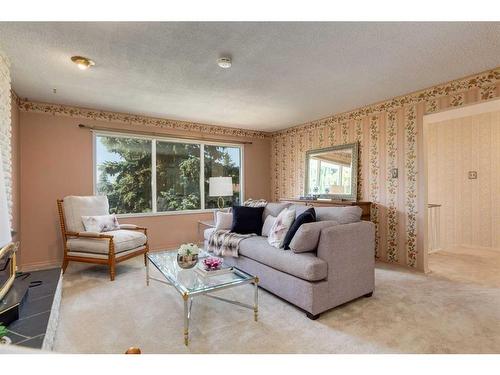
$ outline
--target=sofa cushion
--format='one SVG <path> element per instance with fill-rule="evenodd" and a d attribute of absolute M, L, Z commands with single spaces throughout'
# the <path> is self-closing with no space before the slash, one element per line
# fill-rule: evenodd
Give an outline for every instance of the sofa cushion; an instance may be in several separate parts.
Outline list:
<path fill-rule="evenodd" d="M 264 220 L 270 215 L 276 217 L 277 217 L 282 210 L 290 206 L 290 203 L 271 202 L 266 205 L 263 215 L 263 220 Z"/>
<path fill-rule="evenodd" d="M 106 235 L 112 235 L 113 239 L 115 252 L 116 254 L 140 247 L 146 244 L 147 239 L 144 233 L 138 231 L 124 230 L 118 230 L 106 232 Z M 72 252 L 80 252 L 102 254 L 108 254 L 109 250 L 109 239 L 79 238 L 70 238 L 67 242 L 68 250 Z"/>
<path fill-rule="evenodd" d="M 297 217 L 303 213 L 311 207 L 301 204 L 294 204 L 289 207 L 295 209 L 296 213 L 296 217 Z"/>
<path fill-rule="evenodd" d="M 269 215 L 265 218 L 264 222 L 261 235 L 266 237 L 269 236 L 270 231 L 276 219 L 276 217 L 271 215 Z"/>
<path fill-rule="evenodd" d="M 347 224 L 360 221 L 361 220 L 362 210 L 359 206 L 347 206 L 343 207 L 315 207 L 317 217 L 317 221 L 333 220 L 337 221 L 341 224 Z"/>
<path fill-rule="evenodd" d="M 288 251 L 290 248 L 289 246 L 292 239 L 297 231 L 301 225 L 308 223 L 312 223 L 316 221 L 316 216 L 314 208 L 311 207 L 307 210 L 297 217 L 291 226 L 286 235 L 283 242 L 283 248 Z"/>
<path fill-rule="evenodd" d="M 315 207 L 316 217 L 317 221 L 333 220 L 337 221 L 342 224 L 346 224 L 354 222 L 357 222 L 361 220 L 362 210 L 359 206 L 335 206 L 333 207 Z M 296 217 L 297 217 L 311 207 L 309 206 L 298 204 L 289 207 L 296 209 Z"/>
<path fill-rule="evenodd" d="M 275 248 L 268 243 L 265 237 L 255 236 L 241 241 L 239 251 L 240 256 L 244 256 L 283 272 L 308 281 L 317 281 L 326 278 L 327 274 L 327 263 L 323 260 L 310 253 L 297 254 L 293 252 Z"/>
<path fill-rule="evenodd" d="M 234 206 L 233 209 L 233 219 L 231 228 L 231 232 L 242 234 L 253 234 L 261 235 L 262 227 L 262 215 L 265 207 L 256 207 Z"/>
<path fill-rule="evenodd" d="M 109 215 L 109 207 L 108 198 L 105 196 L 66 196 L 63 201 L 63 207 L 66 230 L 72 232 L 81 232 L 85 230 L 82 220 L 82 216 Z"/>
<path fill-rule="evenodd" d="M 337 221 L 318 221 L 318 222 L 302 224 L 298 229 L 290 243 L 290 249 L 297 253 L 307 252 L 316 250 L 318 245 L 321 232 L 322 229 L 339 224 Z"/>

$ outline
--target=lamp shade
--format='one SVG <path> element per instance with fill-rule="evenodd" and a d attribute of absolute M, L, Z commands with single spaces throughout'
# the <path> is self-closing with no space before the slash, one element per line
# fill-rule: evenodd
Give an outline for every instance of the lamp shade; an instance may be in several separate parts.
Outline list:
<path fill-rule="evenodd" d="M 7 197 L 5 183 L 5 177 L 3 167 L 2 153 L 0 151 L 0 249 L 6 245 L 11 242 L 11 234 L 10 221 L 8 207 Z"/>
<path fill-rule="evenodd" d="M 232 177 L 209 177 L 209 196 L 214 197 L 233 196 L 233 190 Z"/>

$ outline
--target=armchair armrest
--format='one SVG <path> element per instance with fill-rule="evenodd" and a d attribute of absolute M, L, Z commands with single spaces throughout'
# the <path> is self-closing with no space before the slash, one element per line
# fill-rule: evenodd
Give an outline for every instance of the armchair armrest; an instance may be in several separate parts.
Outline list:
<path fill-rule="evenodd" d="M 113 236 L 111 235 L 107 235 L 97 232 L 66 232 L 66 236 L 77 237 L 97 238 L 108 239 L 113 239 Z"/>
<path fill-rule="evenodd" d="M 134 224 L 121 224 L 119 225 L 120 229 L 127 230 L 136 230 L 143 231 L 146 235 L 147 229 L 148 228 L 138 226 Z"/>
<path fill-rule="evenodd" d="M 120 229 L 138 229 L 139 227 L 137 225 L 133 224 L 121 224 L 119 225 Z"/>

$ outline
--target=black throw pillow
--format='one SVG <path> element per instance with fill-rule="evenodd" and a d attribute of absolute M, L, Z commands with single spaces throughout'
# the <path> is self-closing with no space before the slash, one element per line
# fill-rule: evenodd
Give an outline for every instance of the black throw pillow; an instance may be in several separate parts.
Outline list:
<path fill-rule="evenodd" d="M 305 211 L 297 217 L 289 229 L 284 239 L 283 246 L 285 250 L 289 250 L 290 248 L 289 246 L 295 234 L 301 225 L 307 223 L 316 222 L 316 214 L 314 208 L 310 208 Z"/>
<path fill-rule="evenodd" d="M 231 232 L 242 234 L 249 234 L 254 233 L 260 236 L 262 232 L 262 228 L 263 224 L 262 219 L 264 207 L 254 207 L 238 206 L 234 206 L 232 211 L 233 213 L 233 219 L 232 223 Z"/>

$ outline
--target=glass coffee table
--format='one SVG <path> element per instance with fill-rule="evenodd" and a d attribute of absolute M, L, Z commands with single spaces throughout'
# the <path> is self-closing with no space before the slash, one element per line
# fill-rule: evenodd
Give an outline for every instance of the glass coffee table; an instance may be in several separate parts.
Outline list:
<path fill-rule="evenodd" d="M 200 296 L 210 297 L 216 300 L 237 305 L 254 311 L 254 320 L 258 321 L 258 277 L 246 273 L 233 266 L 233 272 L 217 275 L 203 276 L 193 269 L 182 269 L 177 262 L 177 251 L 163 251 L 159 252 L 148 253 L 146 265 L 146 283 L 149 287 L 150 280 L 154 280 L 174 287 L 181 296 L 184 302 L 184 344 L 187 346 L 189 342 L 189 326 L 191 315 L 191 309 L 194 298 Z M 247 304 L 241 302 L 220 297 L 212 294 L 212 293 L 223 289 L 239 287 L 239 286 L 254 283 L 254 301 L 253 305 Z M 165 279 L 156 278 L 151 276 L 149 271 L 150 263 L 154 265 L 160 272 Z"/>

